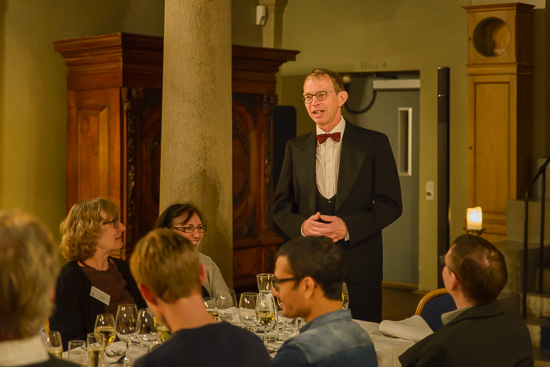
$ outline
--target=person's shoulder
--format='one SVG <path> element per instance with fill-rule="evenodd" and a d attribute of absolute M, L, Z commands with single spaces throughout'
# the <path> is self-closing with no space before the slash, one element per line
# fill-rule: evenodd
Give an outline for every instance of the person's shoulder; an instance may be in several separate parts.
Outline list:
<path fill-rule="evenodd" d="M 199 257 L 199 261 L 204 265 L 209 264 L 213 264 L 214 262 L 210 257 L 200 252 L 198 253 Z"/>
<path fill-rule="evenodd" d="M 289 139 L 288 144 L 291 145 L 300 145 L 306 143 L 310 138 L 311 140 L 311 136 L 315 134 L 315 131 L 312 131 Z"/>
<path fill-rule="evenodd" d="M 345 134 L 348 132 L 352 132 L 353 134 L 357 134 L 363 136 L 367 136 L 373 138 L 387 138 L 386 134 L 383 133 L 378 131 L 362 127 L 348 120 L 346 120 L 347 124 L 346 125 L 346 130 L 350 130 L 343 133 Z"/>
<path fill-rule="evenodd" d="M 66 263 L 65 263 L 62 267 L 59 274 L 59 278 L 66 279 L 70 279 L 76 277 L 76 276 L 84 274 L 84 273 L 80 266 L 79 266 L 77 261 L 70 261 Z"/>

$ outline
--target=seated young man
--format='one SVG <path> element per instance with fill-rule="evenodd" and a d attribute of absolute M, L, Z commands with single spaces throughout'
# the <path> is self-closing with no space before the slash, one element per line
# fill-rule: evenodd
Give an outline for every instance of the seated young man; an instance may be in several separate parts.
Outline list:
<path fill-rule="evenodd" d="M 53 307 L 54 289 L 59 270 L 58 250 L 49 231 L 35 219 L 23 213 L 0 212 L 0 366 L 55 367 L 77 367 L 76 364 L 50 356 L 47 352 L 39 335 L 40 330 L 43 326 Z"/>
<path fill-rule="evenodd" d="M 227 323 L 219 323 L 212 318 L 203 305 L 201 285 L 204 278 L 204 269 L 192 244 L 182 236 L 170 229 L 158 229 L 150 232 L 139 241 L 130 259 L 131 271 L 145 300 L 159 321 L 168 326 L 172 332 L 171 338 L 161 346 L 135 362 L 134 367 L 155 366 L 234 366 L 245 367 L 270 366 L 270 359 L 264 346 L 258 337 L 247 331 Z"/>
<path fill-rule="evenodd" d="M 444 258 L 444 266 L 442 275 L 446 289 L 456 302 L 457 310 L 442 315 L 443 327 L 414 345 L 399 357 L 402 366 L 481 366 L 533 366 L 531 340 L 527 327 L 518 315 L 505 311 L 495 300 L 506 284 L 507 280 L 507 269 L 503 255 L 488 241 L 478 236 L 470 235 L 461 235 L 456 239 Z"/>
<path fill-rule="evenodd" d="M 341 249 L 327 237 L 302 237 L 291 240 L 280 248 L 276 262 L 273 294 L 281 299 L 284 317 L 294 318 L 301 317 L 308 322 L 301 330 L 299 335 L 287 340 L 282 346 L 273 361 L 274 366 L 288 367 L 297 366 L 378 366 L 373 344 L 365 330 L 352 320 L 350 310 L 342 309 L 342 287 L 345 271 Z"/>

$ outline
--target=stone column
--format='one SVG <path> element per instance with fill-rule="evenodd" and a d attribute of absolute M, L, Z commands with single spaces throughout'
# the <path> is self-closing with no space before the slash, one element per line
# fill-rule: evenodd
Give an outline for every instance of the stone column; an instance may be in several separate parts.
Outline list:
<path fill-rule="evenodd" d="M 181 0 L 165 0 L 164 59 L 163 80 L 162 133 L 160 188 L 160 212 L 175 201 L 192 201 L 202 213 L 204 222 L 208 227 L 200 251 L 213 258 L 220 268 L 228 286 L 232 286 L 232 108 L 231 81 L 231 13 L 230 0 L 205 1 Z"/>

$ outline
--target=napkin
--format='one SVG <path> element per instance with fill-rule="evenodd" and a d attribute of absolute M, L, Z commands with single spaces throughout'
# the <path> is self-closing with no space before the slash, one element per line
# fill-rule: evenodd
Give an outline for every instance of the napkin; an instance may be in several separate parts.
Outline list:
<path fill-rule="evenodd" d="M 424 338 L 433 332 L 424 319 L 419 315 L 415 315 L 411 317 L 400 321 L 383 320 L 379 326 L 379 331 L 384 335 L 410 340 L 416 342 Z"/>

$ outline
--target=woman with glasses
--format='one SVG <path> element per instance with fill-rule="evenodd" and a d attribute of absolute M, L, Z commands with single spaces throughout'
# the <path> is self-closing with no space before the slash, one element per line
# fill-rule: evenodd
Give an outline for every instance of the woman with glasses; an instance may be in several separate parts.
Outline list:
<path fill-rule="evenodd" d="M 119 220 L 119 207 L 111 201 L 101 198 L 95 198 L 76 203 L 60 226 L 62 238 L 60 247 L 61 253 L 68 261 L 62 268 L 56 287 L 55 311 L 50 320 L 50 328 L 61 332 L 65 350 L 68 341 L 76 339 L 85 340 L 87 333 L 94 331 L 94 325 L 97 314 L 108 313 L 115 315 L 119 304 L 135 304 L 140 308 L 147 307 L 130 272 L 128 263 L 123 260 L 111 257 L 111 253 L 120 250 L 123 246 L 122 238 L 125 227 Z"/>
<path fill-rule="evenodd" d="M 183 204 L 177 203 L 169 206 L 159 217 L 155 223 L 155 228 L 167 228 L 172 229 L 190 241 L 195 247 L 197 251 L 200 244 L 207 229 L 206 225 L 203 225 L 201 215 L 197 208 L 188 203 Z M 228 288 L 224 280 L 218 267 L 211 258 L 199 252 L 199 257 L 200 263 L 205 267 L 205 278 L 203 286 L 203 297 L 215 297 L 217 290 Z"/>

